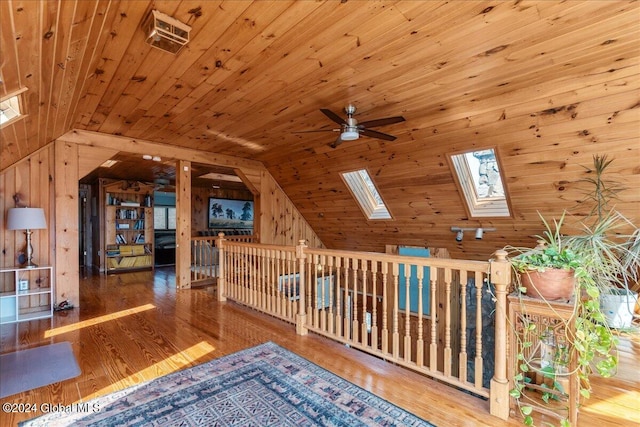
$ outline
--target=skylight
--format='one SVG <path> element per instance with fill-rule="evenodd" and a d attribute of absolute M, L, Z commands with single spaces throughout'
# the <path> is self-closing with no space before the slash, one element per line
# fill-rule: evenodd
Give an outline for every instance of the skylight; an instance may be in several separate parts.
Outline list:
<path fill-rule="evenodd" d="M 511 216 L 497 157 L 494 149 L 487 149 L 451 155 L 451 161 L 466 203 L 467 209 L 470 217 L 506 217 Z"/>
<path fill-rule="evenodd" d="M 2 126 L 18 119 L 21 115 L 19 95 L 14 95 L 4 100 L 0 101 L 0 126 Z"/>
<path fill-rule="evenodd" d="M 342 177 L 355 198 L 358 202 L 366 217 L 373 220 L 382 219 L 391 219 L 391 216 L 376 187 L 366 170 L 362 169 L 357 171 L 342 173 Z"/>

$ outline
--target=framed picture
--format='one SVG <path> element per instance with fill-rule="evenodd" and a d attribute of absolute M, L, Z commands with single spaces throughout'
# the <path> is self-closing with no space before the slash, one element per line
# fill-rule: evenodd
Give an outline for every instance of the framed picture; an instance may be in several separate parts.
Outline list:
<path fill-rule="evenodd" d="M 19 279 L 18 284 L 18 290 L 21 291 L 28 291 L 29 289 L 29 283 L 28 279 Z"/>
<path fill-rule="evenodd" d="M 207 212 L 208 218 L 208 227 L 219 229 L 253 229 L 254 207 L 253 201 L 215 198 L 211 197 L 209 199 Z"/>

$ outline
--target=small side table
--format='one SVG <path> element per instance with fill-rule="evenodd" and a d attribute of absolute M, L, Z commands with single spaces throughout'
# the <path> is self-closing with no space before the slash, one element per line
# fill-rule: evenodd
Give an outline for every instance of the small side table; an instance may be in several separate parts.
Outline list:
<path fill-rule="evenodd" d="M 508 299 L 510 330 L 508 354 L 508 375 L 511 390 L 515 387 L 514 377 L 521 371 L 519 367 L 525 361 L 529 366 L 529 371 L 523 373 L 530 381 L 525 385 L 520 403 L 532 407 L 534 411 L 562 420 L 566 418 L 574 426 L 577 422 L 579 398 L 579 379 L 576 371 L 577 362 L 574 350 L 567 341 L 567 336 L 572 336 L 575 332 L 574 307 L 573 303 L 559 302 L 552 302 L 524 296 L 510 295 Z M 519 413 L 517 402 L 512 398 L 510 407 Z M 522 354 L 525 360 L 518 360 L 518 354 Z M 536 324 L 533 329 L 527 328 L 528 324 Z M 544 394 L 549 399 L 547 404 L 543 399 Z M 552 378 L 547 372 L 558 374 Z M 531 342 L 530 346 L 522 345 Z"/>

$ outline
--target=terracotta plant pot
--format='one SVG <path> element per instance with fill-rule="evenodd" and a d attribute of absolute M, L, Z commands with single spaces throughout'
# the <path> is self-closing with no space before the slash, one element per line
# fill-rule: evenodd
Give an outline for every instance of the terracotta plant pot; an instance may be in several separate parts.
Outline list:
<path fill-rule="evenodd" d="M 527 289 L 526 295 L 535 298 L 542 298 L 548 300 L 569 300 L 575 294 L 575 279 L 573 270 L 549 268 L 544 271 L 531 270 L 521 274 L 521 285 Z"/>

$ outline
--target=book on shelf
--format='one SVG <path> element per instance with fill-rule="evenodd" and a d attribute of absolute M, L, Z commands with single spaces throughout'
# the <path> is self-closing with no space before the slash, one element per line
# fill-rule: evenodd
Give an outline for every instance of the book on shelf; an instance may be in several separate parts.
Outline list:
<path fill-rule="evenodd" d="M 140 207 L 140 203 L 139 202 L 129 201 L 122 201 L 120 205 L 124 207 Z"/>
<path fill-rule="evenodd" d="M 138 219 L 138 214 L 137 210 L 131 209 L 118 209 L 116 212 L 116 219 L 127 220 L 134 220 Z"/>

